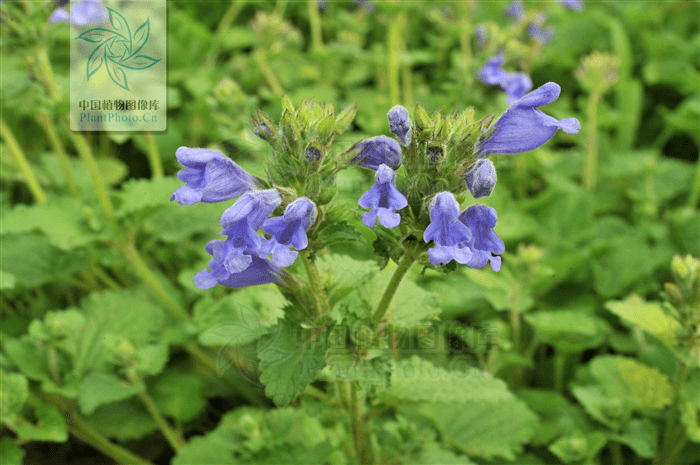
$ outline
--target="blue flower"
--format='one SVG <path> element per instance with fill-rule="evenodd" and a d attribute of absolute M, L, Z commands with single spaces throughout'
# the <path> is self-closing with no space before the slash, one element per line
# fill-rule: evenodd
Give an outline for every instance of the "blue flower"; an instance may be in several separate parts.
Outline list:
<path fill-rule="evenodd" d="M 401 166 L 402 160 L 401 149 L 398 143 L 393 139 L 382 135 L 365 140 L 357 144 L 355 148 L 361 150 L 359 154 L 352 161 L 364 167 L 377 170 L 380 164 L 384 164 L 396 171 Z"/>
<path fill-rule="evenodd" d="M 497 222 L 497 215 L 494 209 L 484 205 L 478 204 L 470 207 L 459 215 L 459 221 L 467 227 L 471 231 L 472 240 L 469 245 L 472 255 L 467 265 L 472 268 L 483 268 L 489 260 L 493 271 L 498 272 L 501 266 L 501 257 L 497 255 L 504 253 L 505 249 L 504 242 L 500 239 L 493 229 Z"/>
<path fill-rule="evenodd" d="M 396 135 L 401 145 L 405 147 L 409 146 L 411 142 L 412 136 L 411 124 L 408 112 L 404 106 L 397 105 L 389 110 L 387 117 L 389 121 L 391 132 Z"/>
<path fill-rule="evenodd" d="M 312 147 L 307 148 L 305 152 L 305 157 L 309 163 L 313 163 L 315 161 L 319 161 L 321 157 L 321 151 L 316 147 L 310 146 Z"/>
<path fill-rule="evenodd" d="M 472 258 L 472 251 L 468 246 L 472 240 L 472 234 L 469 228 L 459 220 L 459 205 L 451 192 L 440 192 L 434 197 L 429 206 L 431 222 L 424 232 L 424 242 L 434 241 L 435 247 L 428 250 L 429 261 L 434 265 L 443 265 L 449 263 L 452 259 L 462 264 L 468 264 Z"/>
<path fill-rule="evenodd" d="M 406 198 L 398 190 L 395 186 L 395 180 L 396 176 L 393 170 L 388 166 L 383 164 L 378 167 L 375 177 L 376 183 L 365 193 L 358 199 L 358 204 L 363 208 L 371 208 L 371 211 L 363 213 L 363 223 L 368 227 L 374 227 L 378 218 L 381 225 L 387 228 L 394 228 L 400 224 L 400 215 L 394 211 L 400 210 L 408 205 Z"/>
<path fill-rule="evenodd" d="M 175 200 L 182 205 L 192 205 L 200 201 L 208 203 L 212 203 L 230 200 L 256 187 L 256 181 L 238 165 L 217 151 L 200 148 L 179 147 L 176 152 L 177 159 L 185 168 L 179 171 L 177 177 L 187 184 L 179 188 L 172 194 L 170 201 Z"/>
<path fill-rule="evenodd" d="M 495 168 L 492 162 L 486 159 L 482 159 L 477 161 L 474 165 L 467 170 L 465 174 L 465 181 L 468 189 L 474 198 L 477 198 L 485 196 L 490 196 L 494 188 L 497 181 L 497 176 Z"/>
<path fill-rule="evenodd" d="M 543 46 L 551 40 L 554 34 L 552 27 L 544 28 L 543 26 L 546 21 L 546 17 L 544 13 L 538 13 L 533 23 L 528 24 L 528 34 L 534 39 L 539 42 L 540 45 Z"/>
<path fill-rule="evenodd" d="M 582 11 L 583 7 L 583 2 L 580 0 L 559 0 L 559 3 L 572 10 L 578 11 Z"/>
<path fill-rule="evenodd" d="M 224 230 L 220 233 L 228 236 L 225 249 L 221 250 L 219 256 L 213 254 L 218 263 L 222 265 L 229 274 L 237 273 L 246 269 L 252 262 L 252 256 L 256 254 L 262 243 L 262 238 L 256 233 L 263 223 L 282 201 L 276 188 L 267 190 L 255 191 L 245 193 L 233 206 L 224 211 L 219 222 Z"/>
<path fill-rule="evenodd" d="M 372 2 L 365 0 L 354 0 L 354 3 L 369 13 L 373 13 L 376 11 L 376 7 Z"/>
<path fill-rule="evenodd" d="M 291 246 L 298 250 L 304 250 L 308 244 L 306 232 L 316 220 L 317 212 L 315 204 L 309 199 L 305 197 L 301 197 L 287 206 L 283 216 L 267 219 L 263 224 L 262 228 L 265 233 L 272 235 L 271 239 L 264 241 L 257 254 L 263 259 L 271 253 L 274 264 L 281 267 L 286 267 L 292 265 L 298 256 L 298 252 L 290 250 Z"/>
<path fill-rule="evenodd" d="M 507 73 L 506 76 L 500 84 L 501 88 L 506 92 L 508 106 L 510 105 L 524 96 L 532 89 L 533 85 L 529 76 L 523 73 Z"/>
<path fill-rule="evenodd" d="M 514 0 L 510 5 L 505 11 L 506 15 L 511 17 L 517 21 L 521 19 L 524 15 L 524 8 L 521 0 Z"/>
<path fill-rule="evenodd" d="M 269 260 L 260 258 L 256 255 L 252 255 L 246 254 L 250 259 L 248 266 L 242 271 L 232 273 L 227 270 L 224 264 L 224 259 L 229 253 L 227 249 L 234 247 L 229 243 L 218 240 L 213 240 L 207 244 L 206 251 L 214 257 L 208 262 L 208 266 L 213 271 L 202 270 L 193 278 L 197 287 L 201 289 L 209 289 L 218 284 L 228 287 L 235 288 L 245 287 L 276 282 L 280 282 L 280 275 L 282 271 Z"/>
<path fill-rule="evenodd" d="M 108 19 L 107 12 L 99 0 L 85 0 L 71 5 L 70 14 L 63 8 L 59 8 L 54 11 L 50 18 L 50 23 L 65 22 L 70 21 L 71 24 L 81 26 L 105 23 Z"/>
<path fill-rule="evenodd" d="M 493 153 L 502 154 L 512 154 L 525 152 L 533 150 L 543 145 L 560 129 L 569 134 L 575 134 L 579 132 L 581 126 L 577 118 L 569 118 L 559 121 L 536 108 L 556 101 L 561 91 L 559 84 L 550 82 L 529 93 L 511 105 L 506 111 L 494 124 L 495 130 L 485 139 L 481 140 L 477 143 L 476 151 L 481 159 Z"/>
<path fill-rule="evenodd" d="M 487 61 L 479 71 L 478 74 L 479 79 L 486 84 L 493 85 L 498 85 L 505 79 L 507 75 L 502 66 L 505 60 L 503 52 L 499 52 L 498 54 Z"/>
<path fill-rule="evenodd" d="M 254 130 L 254 134 L 261 139 L 270 142 L 274 137 L 274 135 L 268 126 L 264 123 L 259 123 Z"/>
<path fill-rule="evenodd" d="M 477 46 L 480 50 L 482 48 L 486 39 L 486 34 L 487 34 L 485 26 L 481 24 L 480 24 L 476 26 L 475 30 L 475 34 Z"/>

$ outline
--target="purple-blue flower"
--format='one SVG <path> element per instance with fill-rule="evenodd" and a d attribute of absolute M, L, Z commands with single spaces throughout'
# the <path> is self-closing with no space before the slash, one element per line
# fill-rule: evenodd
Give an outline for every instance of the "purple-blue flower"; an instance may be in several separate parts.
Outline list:
<path fill-rule="evenodd" d="M 376 11 L 376 7 L 372 2 L 365 0 L 354 0 L 354 3 L 369 13 L 372 13 Z"/>
<path fill-rule="evenodd" d="M 395 180 L 396 176 L 393 170 L 385 164 L 381 164 L 378 168 L 375 177 L 376 182 L 369 190 L 360 197 L 358 204 L 363 208 L 371 208 L 371 211 L 363 213 L 363 223 L 368 227 L 374 227 L 378 218 L 381 225 L 387 228 L 394 228 L 400 224 L 400 215 L 394 211 L 400 210 L 408 205 L 406 198 L 395 186 Z"/>
<path fill-rule="evenodd" d="M 365 140 L 359 143 L 355 148 L 362 150 L 352 161 L 364 167 L 377 170 L 380 164 L 384 164 L 396 171 L 401 166 L 402 160 L 401 149 L 397 141 L 391 138 L 381 135 Z"/>
<path fill-rule="evenodd" d="M 225 240 L 226 248 L 220 252 L 224 255 L 218 256 L 214 255 L 216 260 L 231 274 L 240 272 L 246 269 L 252 262 L 252 256 L 257 255 L 257 251 L 261 247 L 263 239 L 256 233 L 263 223 L 281 202 L 277 189 L 268 189 L 248 192 L 241 196 L 233 206 L 224 211 L 219 222 L 224 230 L 220 233 L 229 237 Z"/>
<path fill-rule="evenodd" d="M 406 108 L 400 105 L 396 105 L 389 110 L 387 116 L 390 126 L 390 130 L 398 139 L 400 144 L 405 147 L 409 146 L 411 142 L 412 136 L 411 124 L 408 112 Z"/>
<path fill-rule="evenodd" d="M 321 157 L 321 151 L 316 147 L 311 146 L 306 149 L 305 153 L 305 157 L 309 163 L 313 163 L 315 161 L 319 161 Z"/>
<path fill-rule="evenodd" d="M 258 186 L 256 181 L 238 165 L 217 151 L 201 148 L 179 147 L 176 152 L 177 159 L 185 168 L 179 171 L 177 175 L 179 179 L 187 184 L 179 188 L 172 194 L 170 201 L 175 200 L 182 205 L 192 205 L 198 202 L 214 203 L 233 199 Z"/>
<path fill-rule="evenodd" d="M 225 268 L 224 259 L 228 254 L 227 249 L 234 247 L 230 244 L 216 239 L 208 243 L 206 247 L 207 252 L 213 256 L 213 259 L 208 262 L 208 266 L 213 271 L 202 270 L 193 278 L 197 287 L 201 289 L 209 289 L 218 284 L 228 287 L 237 288 L 265 284 L 280 281 L 281 270 L 269 260 L 260 258 L 256 255 L 249 255 L 250 261 L 248 265 L 243 271 L 231 273 Z"/>
<path fill-rule="evenodd" d="M 542 46 L 546 45 L 553 37 L 554 33 L 553 29 L 550 27 L 544 28 L 540 25 L 535 23 L 531 23 L 528 27 L 528 32 L 530 36 L 538 42 Z"/>
<path fill-rule="evenodd" d="M 506 78 L 507 74 L 503 69 L 502 66 L 505 60 L 503 52 L 501 51 L 495 56 L 489 59 L 479 71 L 478 74 L 479 79 L 486 84 L 493 85 L 498 85 Z"/>
<path fill-rule="evenodd" d="M 309 198 L 301 197 L 287 206 L 283 216 L 267 219 L 263 224 L 262 228 L 265 233 L 272 235 L 271 239 L 264 241 L 257 253 L 263 259 L 271 253 L 273 263 L 278 266 L 285 267 L 292 265 L 298 256 L 298 252 L 290 250 L 291 246 L 298 250 L 304 250 L 308 244 L 306 232 L 316 220 L 317 210 L 315 205 Z"/>
<path fill-rule="evenodd" d="M 99 0 L 84 0 L 81 2 L 71 5 L 70 14 L 63 8 L 57 8 L 50 17 L 50 23 L 65 22 L 70 21 L 70 23 L 77 26 L 81 26 L 104 23 L 108 20 L 107 11 Z"/>
<path fill-rule="evenodd" d="M 459 215 L 459 221 L 470 229 L 472 239 L 469 245 L 472 255 L 467 265 L 472 268 L 483 268 L 489 260 L 493 271 L 498 272 L 501 266 L 501 257 L 497 255 L 504 253 L 505 249 L 504 243 L 498 236 L 493 229 L 497 222 L 497 217 L 496 212 L 493 208 L 480 204 L 471 206 Z"/>
<path fill-rule="evenodd" d="M 465 181 L 468 189 L 474 198 L 477 198 L 485 196 L 490 196 L 494 188 L 497 181 L 497 175 L 495 167 L 491 161 L 487 159 L 480 159 L 471 167 L 465 172 Z"/>
<path fill-rule="evenodd" d="M 476 43 L 478 48 L 481 49 L 483 46 L 486 39 L 486 29 L 484 25 L 480 24 L 476 26 L 475 31 Z"/>
<path fill-rule="evenodd" d="M 424 242 L 434 241 L 435 247 L 428 250 L 429 261 L 434 265 L 444 265 L 453 260 L 465 265 L 469 263 L 472 257 L 472 251 L 468 246 L 472 240 L 472 234 L 469 228 L 459 220 L 459 205 L 451 192 L 442 192 L 435 195 L 429 206 L 431 222 L 424 232 Z"/>
<path fill-rule="evenodd" d="M 559 3 L 572 10 L 578 11 L 582 11 L 583 7 L 583 2 L 580 0 L 559 0 Z"/>
<path fill-rule="evenodd" d="M 254 134 L 261 139 L 269 142 L 273 139 L 273 134 L 269 127 L 264 123 L 260 122 L 254 130 Z"/>
<path fill-rule="evenodd" d="M 532 89 L 533 84 L 529 76 L 523 73 L 507 73 L 505 77 L 500 84 L 501 88 L 506 92 L 508 106 L 510 105 L 524 96 Z"/>
<path fill-rule="evenodd" d="M 511 17 L 517 21 L 521 19 L 524 15 L 524 8 L 521 0 L 514 0 L 505 11 L 506 15 Z"/>
<path fill-rule="evenodd" d="M 549 82 L 529 93 L 511 105 L 506 111 L 494 124 L 495 130 L 485 139 L 478 142 L 476 148 L 479 158 L 483 158 L 493 153 L 502 154 L 512 154 L 525 152 L 533 150 L 543 145 L 560 129 L 569 134 L 575 134 L 579 132 L 581 126 L 577 118 L 567 118 L 560 121 L 540 111 L 538 107 L 554 102 L 558 97 L 561 91 L 560 86 L 553 82 Z"/>

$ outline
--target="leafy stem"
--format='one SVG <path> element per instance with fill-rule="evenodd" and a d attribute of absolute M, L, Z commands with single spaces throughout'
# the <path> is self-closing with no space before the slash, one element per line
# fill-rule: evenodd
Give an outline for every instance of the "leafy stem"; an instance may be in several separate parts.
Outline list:
<path fill-rule="evenodd" d="M 328 311 L 329 304 L 327 298 L 318 269 L 314 263 L 309 258 L 306 251 L 302 251 L 299 255 L 305 269 L 309 282 L 315 303 L 316 309 L 316 313 L 318 316 L 322 315 Z"/>
<path fill-rule="evenodd" d="M 27 182 L 29 188 L 35 200 L 40 204 L 45 204 L 47 200 L 45 193 L 39 184 L 24 153 L 9 127 L 5 123 L 4 119 L 0 117 L 0 135 L 5 142 L 24 176 Z"/>

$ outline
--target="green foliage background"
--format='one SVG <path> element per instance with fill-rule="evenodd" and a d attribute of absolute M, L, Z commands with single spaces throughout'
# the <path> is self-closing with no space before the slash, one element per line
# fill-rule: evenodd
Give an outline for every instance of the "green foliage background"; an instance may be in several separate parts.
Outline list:
<path fill-rule="evenodd" d="M 583 12 L 572 12 L 556 2 L 524 2 L 528 18 L 543 10 L 556 35 L 542 50 L 503 14 L 504 2 L 376 2 L 372 13 L 350 2 L 330 2 L 321 14 L 313 2 L 176 1 L 168 4 L 168 130 L 163 133 L 72 133 L 67 125 L 69 26 L 49 23 L 51 2 L 5 2 L 2 7 L 0 250 L 2 463 L 229 463 L 692 464 L 700 452 L 699 279 L 700 227 L 700 38 L 698 1 L 587 2 Z M 492 157 L 500 176 L 493 196 L 480 200 L 498 210 L 497 232 L 507 244 L 500 273 L 457 267 L 449 274 L 413 267 L 392 303 L 389 326 L 392 351 L 379 350 L 363 337 L 365 319 L 397 265 L 372 255 L 376 233 L 362 225 L 357 199 L 371 184 L 371 175 L 358 169 L 339 173 L 336 199 L 355 232 L 335 231 L 338 241 L 315 258 L 336 319 L 345 324 L 353 351 L 334 350 L 330 340 L 311 337 L 300 346 L 288 322 L 296 317 L 274 285 L 240 289 L 197 290 L 190 278 L 206 265 L 205 243 L 218 236 L 221 205 L 179 206 L 168 201 L 177 186 L 175 150 L 181 146 L 218 148 L 255 176 L 262 176 L 270 148 L 253 135 L 250 117 L 259 108 L 277 122 L 283 111 L 282 96 L 298 107 L 308 99 L 342 108 L 357 104 L 356 119 L 336 144 L 338 154 L 363 137 L 389 133 L 386 113 L 395 103 L 448 114 L 474 105 L 477 117 L 498 116 L 506 107 L 503 93 L 476 80 L 477 69 L 502 45 L 510 68 L 529 72 L 536 87 L 552 80 L 562 86 L 562 96 L 543 110 L 558 118 L 577 116 L 583 128 L 579 135 L 558 134 L 549 144 L 528 154 Z M 586 79 L 598 62 L 583 60 L 595 52 L 608 52 L 615 69 L 615 80 L 605 89 Z M 481 50 L 473 37 L 476 24 L 486 24 L 487 41 Z M 592 185 L 586 174 L 593 153 L 597 154 Z M 290 271 L 305 280 L 304 268 L 296 263 Z"/>

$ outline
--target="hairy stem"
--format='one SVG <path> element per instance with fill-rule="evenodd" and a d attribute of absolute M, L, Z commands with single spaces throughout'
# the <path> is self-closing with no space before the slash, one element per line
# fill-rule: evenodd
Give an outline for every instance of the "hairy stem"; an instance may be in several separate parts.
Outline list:
<path fill-rule="evenodd" d="M 389 308 L 391 301 L 397 290 L 399 285 L 415 260 L 414 254 L 407 250 L 407 252 L 400 261 L 391 278 L 381 298 L 373 315 L 372 320 L 375 325 L 379 325 L 382 321 Z"/>
<path fill-rule="evenodd" d="M 373 462 L 370 448 L 370 444 L 366 440 L 367 436 L 363 413 L 364 403 L 364 399 L 360 396 L 358 383 L 355 381 L 350 382 L 350 407 L 351 423 L 355 448 L 359 464 L 368 464 Z"/>
<path fill-rule="evenodd" d="M 306 252 L 302 251 L 299 255 L 303 264 L 314 296 L 316 308 L 316 314 L 319 316 L 329 312 L 329 304 L 327 298 L 318 269 L 315 264 L 308 257 Z"/>
<path fill-rule="evenodd" d="M 158 150 L 153 134 L 150 132 L 145 132 L 144 136 L 147 146 L 147 155 L 152 176 L 152 178 L 163 178 L 163 169 L 161 160 L 159 155 Z"/>
<path fill-rule="evenodd" d="M 0 117 L 0 135 L 5 142 L 24 176 L 34 199 L 40 204 L 45 204 L 47 200 L 45 193 L 39 184 L 24 153 L 16 139 L 2 117 Z"/>
<path fill-rule="evenodd" d="M 146 392 L 142 392 L 138 395 L 141 401 L 149 412 L 149 413 L 155 421 L 164 436 L 175 452 L 177 452 L 181 446 L 185 444 L 186 442 L 181 436 L 180 434 L 173 430 L 169 423 L 163 417 L 158 410 L 156 406 Z"/>
<path fill-rule="evenodd" d="M 312 42 L 312 47 L 315 52 L 319 52 L 324 49 L 322 35 L 321 24 L 321 20 L 316 0 L 307 0 L 307 5 L 309 17 Z"/>
<path fill-rule="evenodd" d="M 592 190 L 596 187 L 597 179 L 598 149 L 598 128 L 597 119 L 598 107 L 601 97 L 600 93 L 594 92 L 589 95 L 587 107 L 587 119 L 588 131 L 586 141 L 586 157 L 584 166 L 584 170 L 582 175 L 584 187 L 588 190 Z"/>

